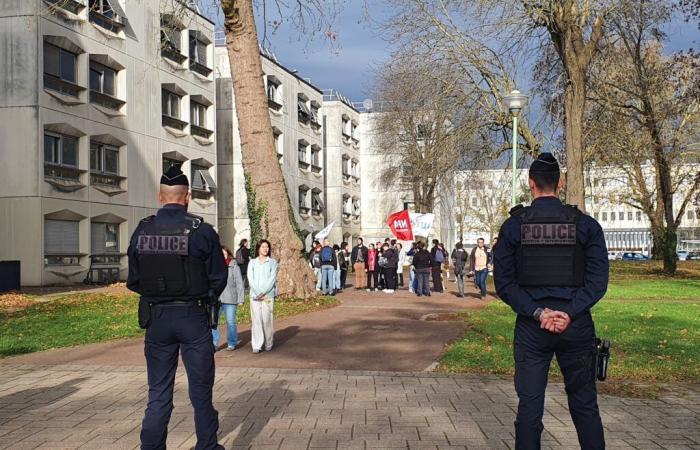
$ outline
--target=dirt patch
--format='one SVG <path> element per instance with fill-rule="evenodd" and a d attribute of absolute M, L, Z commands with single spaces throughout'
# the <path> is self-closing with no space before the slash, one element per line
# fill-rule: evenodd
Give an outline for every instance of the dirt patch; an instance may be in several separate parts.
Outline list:
<path fill-rule="evenodd" d="M 663 387 L 653 384 L 632 383 L 619 381 L 607 381 L 604 383 L 598 383 L 597 387 L 600 394 L 626 398 L 655 399 L 656 401 L 663 393 L 668 392 Z"/>
<path fill-rule="evenodd" d="M 451 312 L 449 313 L 431 313 L 421 316 L 419 320 L 423 321 L 442 322 L 460 322 L 464 319 L 457 313 Z"/>

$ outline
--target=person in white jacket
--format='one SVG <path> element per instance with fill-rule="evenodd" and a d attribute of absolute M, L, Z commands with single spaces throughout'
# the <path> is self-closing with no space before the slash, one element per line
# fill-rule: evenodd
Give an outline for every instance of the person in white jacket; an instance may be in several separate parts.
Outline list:
<path fill-rule="evenodd" d="M 225 316 L 227 327 L 227 351 L 235 350 L 238 342 L 238 338 L 236 316 L 237 306 L 245 303 L 245 289 L 240 267 L 236 262 L 231 251 L 226 247 L 222 247 L 224 257 L 228 270 L 228 274 L 226 287 L 219 298 L 222 304 L 221 309 Z M 212 330 L 213 344 L 217 349 L 221 334 L 219 328 Z"/>
<path fill-rule="evenodd" d="M 276 294 L 276 281 L 278 266 L 276 261 L 271 258 L 271 246 L 268 240 L 261 240 L 256 247 L 256 257 L 250 261 L 247 273 L 250 289 L 251 327 L 251 345 L 254 353 L 259 353 L 264 347 L 264 351 L 271 351 L 273 346 L 273 338 L 274 332 L 273 321 L 274 301 Z"/>

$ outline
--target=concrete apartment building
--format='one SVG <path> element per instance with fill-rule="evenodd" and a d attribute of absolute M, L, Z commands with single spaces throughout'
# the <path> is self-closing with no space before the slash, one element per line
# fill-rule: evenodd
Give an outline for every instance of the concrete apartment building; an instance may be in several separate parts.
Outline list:
<path fill-rule="evenodd" d="M 331 238 L 335 242 L 358 235 L 360 230 L 359 209 L 359 142 L 357 138 L 358 113 L 350 103 L 329 92 L 326 103 L 322 92 L 308 81 L 280 64 L 272 54 L 262 51 L 261 57 L 270 114 L 278 157 L 297 222 L 305 237 L 305 247 L 309 248 L 315 234 L 328 224 L 334 222 Z M 228 55 L 225 46 L 217 46 L 215 53 L 215 69 L 217 81 L 217 108 L 219 192 L 219 231 L 223 242 L 233 245 L 250 236 L 241 146 Z"/>
<path fill-rule="evenodd" d="M 604 231 L 607 246 L 609 251 L 638 251 L 647 254 L 650 250 L 652 243 L 649 221 L 643 212 L 628 205 L 623 201 L 629 189 L 621 172 L 615 168 L 605 167 L 594 167 L 586 175 L 586 211 L 600 223 Z M 465 243 L 474 244 L 478 237 L 484 237 L 488 243 L 490 236 L 495 236 L 510 207 L 512 174 L 509 169 L 496 169 L 492 170 L 472 170 L 462 171 L 457 175 L 458 185 L 458 214 L 464 214 L 465 218 L 462 228 L 461 238 Z M 700 249 L 700 196 L 687 207 L 678 231 L 678 250 Z M 517 170 L 518 196 L 527 195 L 528 169 Z M 678 207 L 686 190 L 681 188 L 674 198 L 674 206 Z M 646 170 L 652 177 L 652 170 L 649 166 Z M 492 228 L 485 222 L 495 222 Z M 460 238 L 459 221 L 457 239 Z"/>
<path fill-rule="evenodd" d="M 191 180 L 193 199 L 189 210 L 215 224 L 217 219 L 216 188 L 215 84 L 212 70 L 214 24 L 181 2 L 150 0 L 4 0 L 0 9 L 0 48 L 5 49 L 0 70 L 0 135 L 2 139 L 0 174 L 4 184 L 0 194 L 0 260 L 20 261 L 22 285 L 68 284 L 85 280 L 104 281 L 126 277 L 128 239 L 139 221 L 158 209 L 157 191 L 161 173 L 171 165 L 180 165 Z"/>
<path fill-rule="evenodd" d="M 360 147 L 361 155 L 360 159 L 363 170 L 363 175 L 361 179 L 362 207 L 361 213 L 362 233 L 367 239 L 374 241 L 383 239 L 392 235 L 387 223 L 387 217 L 392 213 L 406 208 L 413 210 L 414 200 L 412 191 L 406 186 L 385 186 L 381 180 L 381 175 L 387 163 L 387 154 L 381 151 L 377 129 L 380 112 L 373 112 L 369 111 L 360 113 Z M 451 179 L 436 190 L 433 212 L 435 216 L 433 227 L 429 240 L 437 239 L 451 249 L 456 242 L 456 209 L 455 180 Z"/>

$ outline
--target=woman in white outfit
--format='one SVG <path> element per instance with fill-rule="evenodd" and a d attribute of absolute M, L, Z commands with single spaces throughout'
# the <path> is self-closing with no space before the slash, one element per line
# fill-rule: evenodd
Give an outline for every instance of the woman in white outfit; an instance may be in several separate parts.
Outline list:
<path fill-rule="evenodd" d="M 276 279 L 278 266 L 276 261 L 271 258 L 271 246 L 268 240 L 261 240 L 256 247 L 256 257 L 250 261 L 247 272 L 250 289 L 251 323 L 251 342 L 253 353 L 259 353 L 264 348 L 265 352 L 272 350 L 274 333 L 273 322 L 274 300 L 276 293 Z"/>

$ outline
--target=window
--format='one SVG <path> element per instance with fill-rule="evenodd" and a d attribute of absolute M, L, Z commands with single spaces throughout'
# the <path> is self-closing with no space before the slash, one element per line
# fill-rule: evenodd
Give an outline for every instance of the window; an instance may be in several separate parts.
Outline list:
<path fill-rule="evenodd" d="M 165 173 L 173 167 L 181 168 L 183 162 L 178 160 L 173 159 L 164 157 L 162 160 L 162 169 L 163 173 Z"/>
<path fill-rule="evenodd" d="M 266 90 L 268 102 L 268 106 L 272 109 L 276 111 L 280 111 L 283 105 L 282 94 L 281 82 L 274 76 L 269 75 L 265 77 L 266 79 Z"/>
<path fill-rule="evenodd" d="M 215 182 L 209 172 L 207 167 L 195 164 L 191 164 L 191 186 L 192 190 L 195 190 L 209 192 L 216 188 Z"/>
<path fill-rule="evenodd" d="M 50 3 L 55 7 L 64 9 L 69 11 L 75 14 L 79 14 L 80 12 L 85 6 L 81 0 L 46 0 Z"/>
<path fill-rule="evenodd" d="M 192 124 L 202 128 L 206 128 L 206 123 L 207 107 L 201 103 L 191 102 L 191 122 Z"/>
<path fill-rule="evenodd" d="M 307 99 L 300 95 L 298 99 L 298 121 L 304 124 L 309 124 L 312 116 L 311 112 L 307 104 Z"/>
<path fill-rule="evenodd" d="M 633 219 L 633 212 L 629 211 L 627 213 L 627 219 L 628 221 L 632 221 Z"/>
<path fill-rule="evenodd" d="M 350 177 L 352 173 L 351 170 L 351 161 L 349 156 L 347 155 L 343 155 L 342 158 L 342 175 L 345 177 Z"/>
<path fill-rule="evenodd" d="M 76 85 L 76 75 L 77 55 L 71 52 L 53 45 L 45 42 L 43 47 L 44 51 L 44 87 L 71 96 L 77 97 L 80 87 Z"/>
<path fill-rule="evenodd" d="M 113 32 L 118 32 L 125 27 L 125 19 L 116 13 L 113 8 L 110 0 L 89 0 L 90 16 L 90 21 L 103 28 Z"/>
<path fill-rule="evenodd" d="M 343 137 L 350 138 L 351 138 L 351 131 L 352 133 L 350 118 L 347 116 L 343 115 L 342 120 L 342 133 Z"/>
<path fill-rule="evenodd" d="M 78 138 L 59 134 L 44 133 L 44 163 L 62 166 L 77 167 Z"/>
<path fill-rule="evenodd" d="M 45 219 L 44 224 L 44 243 L 45 265 L 75 265 L 79 264 L 79 221 L 70 221 Z"/>
<path fill-rule="evenodd" d="M 109 95 L 114 96 L 116 91 L 115 83 L 116 77 L 116 71 L 94 61 L 90 61 L 90 90 L 95 91 Z"/>
<path fill-rule="evenodd" d="M 316 129 L 320 128 L 322 126 L 321 125 L 319 117 L 319 109 L 320 109 L 319 105 L 313 103 L 312 102 L 310 111 L 311 119 L 311 125 Z"/>
<path fill-rule="evenodd" d="M 318 189 L 314 189 L 312 192 L 312 211 L 317 214 L 323 211 L 323 202 L 321 199 L 321 191 Z"/>
<path fill-rule="evenodd" d="M 166 90 L 162 90 L 162 114 L 169 117 L 174 118 L 180 118 L 180 108 L 181 96 L 174 93 Z"/>
<path fill-rule="evenodd" d="M 207 59 L 207 50 L 208 44 L 200 37 L 202 33 L 195 31 L 190 31 L 189 47 L 190 67 L 191 70 L 205 77 L 208 77 L 212 71 L 208 66 Z"/>
<path fill-rule="evenodd" d="M 316 146 L 312 146 L 311 149 L 311 165 L 315 172 L 316 171 L 320 171 L 321 167 L 320 157 L 321 151 L 320 147 Z"/>
<path fill-rule="evenodd" d="M 307 149 L 308 145 L 303 141 L 299 141 L 298 146 L 298 161 L 299 167 L 303 169 L 308 168 L 309 164 L 307 157 Z"/>
<path fill-rule="evenodd" d="M 278 156 L 278 161 L 281 165 L 283 163 L 284 149 L 284 141 L 282 132 L 276 128 L 273 128 L 274 141 L 276 152 Z"/>
<path fill-rule="evenodd" d="M 353 212 L 353 207 L 352 200 L 350 196 L 351 195 L 344 194 L 342 198 L 343 199 L 342 212 L 344 217 L 349 219 Z"/>
<path fill-rule="evenodd" d="M 95 142 L 91 142 L 90 147 L 90 170 L 93 172 L 102 174 L 117 175 L 119 167 L 119 149 L 115 147 Z"/>
<path fill-rule="evenodd" d="M 687 213 L 687 219 L 690 220 L 694 220 L 695 217 L 694 212 L 693 210 L 688 210 Z"/>
<path fill-rule="evenodd" d="M 160 32 L 161 46 L 161 55 L 179 64 L 183 63 L 188 58 L 181 52 L 181 43 L 182 39 L 181 34 L 181 27 L 175 24 L 171 16 L 163 16 L 161 19 L 161 28 Z"/>
<path fill-rule="evenodd" d="M 594 218 L 596 221 L 599 220 L 599 213 L 597 212 L 594 213 Z"/>
<path fill-rule="evenodd" d="M 359 161 L 355 159 L 352 159 L 350 163 L 350 173 L 353 178 L 355 178 L 356 181 L 359 180 L 360 175 L 359 170 Z"/>
<path fill-rule="evenodd" d="M 119 253 L 119 224 L 93 222 L 91 225 L 91 254 L 96 255 L 101 255 L 111 253 Z"/>
<path fill-rule="evenodd" d="M 625 217 L 625 213 L 622 211 L 621 210 L 618 214 L 618 219 L 621 221 L 623 221 Z"/>
<path fill-rule="evenodd" d="M 359 142 L 359 139 L 357 131 L 357 124 L 353 122 L 351 122 L 351 137 L 354 142 Z"/>
<path fill-rule="evenodd" d="M 299 209 L 300 213 L 308 213 L 309 209 L 308 204 L 308 193 L 309 189 L 305 186 L 300 186 L 298 191 L 299 197 Z"/>
<path fill-rule="evenodd" d="M 608 220 L 607 212 L 602 212 L 602 221 L 604 222 Z"/>
<path fill-rule="evenodd" d="M 636 219 L 637 221 L 641 221 L 642 219 L 642 215 L 641 211 L 637 211 L 636 214 Z"/>
<path fill-rule="evenodd" d="M 356 218 L 360 216 L 361 210 L 360 203 L 360 199 L 356 197 L 353 197 L 352 202 L 353 210 L 353 214 Z"/>

